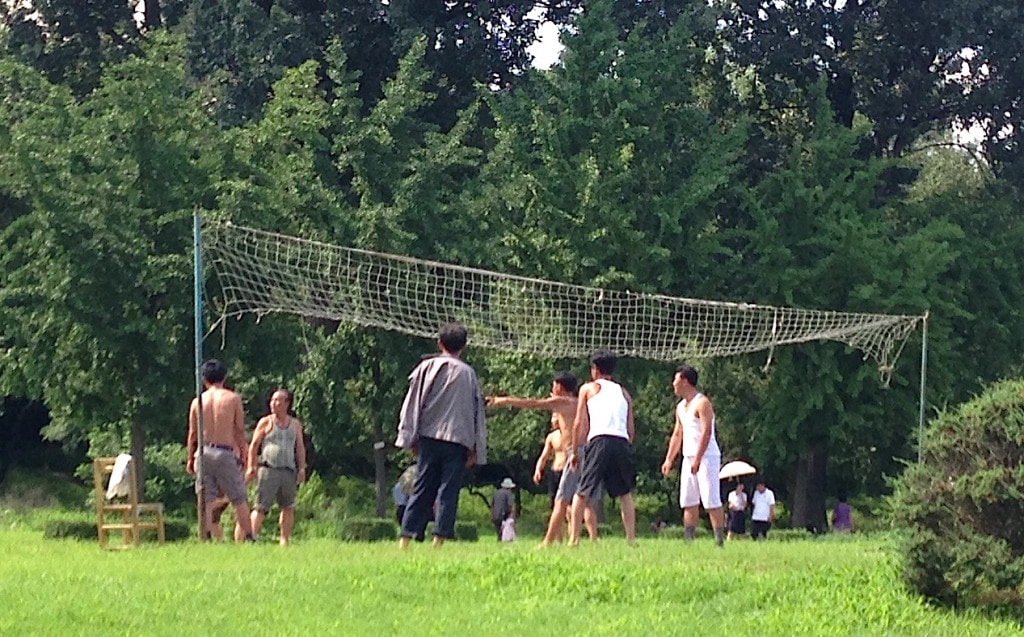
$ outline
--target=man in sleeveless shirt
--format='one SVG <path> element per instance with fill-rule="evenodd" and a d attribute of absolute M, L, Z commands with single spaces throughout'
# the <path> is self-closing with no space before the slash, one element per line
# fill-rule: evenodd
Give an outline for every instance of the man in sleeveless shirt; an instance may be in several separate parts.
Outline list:
<path fill-rule="evenodd" d="M 549 483 L 555 488 L 550 490 L 552 506 L 547 530 L 541 544 L 542 548 L 561 540 L 564 521 L 578 486 L 579 467 L 566 466 L 567 451 L 571 441 L 572 426 L 577 407 L 577 378 L 569 372 L 557 372 L 552 381 L 551 392 L 548 397 L 536 399 L 498 396 L 488 398 L 488 406 L 505 406 L 524 409 L 539 409 L 550 410 L 553 430 L 546 438 L 544 448 L 535 468 L 534 482 L 540 484 L 543 469 L 549 457 L 553 454 L 552 473 L 557 477 Z M 584 521 L 591 539 L 597 539 L 597 522 L 592 507 L 585 509 Z"/>
<path fill-rule="evenodd" d="M 699 506 L 702 502 L 708 513 L 714 530 L 716 545 L 723 546 L 725 529 L 720 489 L 719 474 L 721 454 L 716 440 L 714 413 L 710 400 L 697 390 L 698 373 L 690 365 L 680 365 L 675 372 L 672 385 L 674 393 L 682 399 L 677 406 L 675 414 L 675 424 L 662 469 L 663 475 L 667 477 L 672 473 L 676 458 L 682 450 L 680 490 L 680 505 L 683 510 L 684 538 L 692 541 L 699 518 Z"/>
<path fill-rule="evenodd" d="M 205 536 L 210 535 L 212 512 L 218 491 L 222 492 L 234 507 L 237 524 L 241 530 L 242 538 L 236 537 L 237 542 L 243 538 L 248 541 L 254 541 L 242 469 L 242 461 L 247 447 L 244 428 L 244 414 L 241 400 L 238 394 L 224 387 L 227 371 L 226 366 L 220 360 L 212 359 L 203 363 L 200 369 L 204 388 L 202 395 L 203 429 L 203 449 L 198 449 L 198 428 L 199 404 L 197 399 L 193 399 L 190 406 L 187 440 L 187 473 L 195 476 L 195 458 L 202 452 L 203 464 L 202 486 L 205 497 L 202 526 Z"/>
<path fill-rule="evenodd" d="M 255 477 L 257 481 L 256 507 L 252 514 L 252 525 L 255 533 L 259 533 L 266 515 L 275 501 L 280 508 L 279 520 L 280 546 L 288 545 L 294 523 L 294 511 L 297 486 L 306 479 L 306 452 L 303 437 L 302 423 L 291 415 L 292 393 L 281 387 L 272 394 L 269 403 L 270 413 L 258 421 L 248 451 L 246 478 L 250 480 Z"/>
<path fill-rule="evenodd" d="M 631 449 L 635 431 L 631 397 L 625 389 L 612 379 L 618 359 L 609 350 L 599 350 L 590 357 L 590 371 L 592 380 L 581 387 L 573 429 L 574 446 L 569 450 L 571 466 L 581 466 L 579 486 L 573 499 L 569 542 L 571 546 L 578 545 L 584 512 L 603 485 L 609 496 L 620 499 L 620 508 L 627 543 L 635 544 L 635 507 L 632 494 L 635 484 L 635 474 Z M 582 462 L 575 450 L 585 443 Z"/>

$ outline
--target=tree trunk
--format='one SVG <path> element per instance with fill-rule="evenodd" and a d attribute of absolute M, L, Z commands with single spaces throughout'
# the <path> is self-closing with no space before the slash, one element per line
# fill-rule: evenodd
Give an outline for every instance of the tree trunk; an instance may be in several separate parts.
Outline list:
<path fill-rule="evenodd" d="M 145 453 L 146 436 L 145 431 L 138 417 L 134 417 L 132 421 L 130 436 L 131 455 L 136 465 L 137 483 L 135 486 L 141 502 L 144 498 L 144 487 L 146 474 Z"/>
<path fill-rule="evenodd" d="M 376 492 L 376 513 L 378 517 L 383 518 L 388 517 L 387 501 L 389 494 L 386 471 L 386 443 L 384 439 L 382 420 L 384 410 L 379 405 L 373 411 L 374 463 Z M 375 387 L 380 388 L 382 380 L 382 374 L 379 356 L 373 362 L 373 377 Z"/>
<path fill-rule="evenodd" d="M 791 520 L 791 528 L 811 530 L 813 532 L 823 532 L 826 528 L 825 497 L 825 480 L 827 461 L 827 453 L 823 446 L 815 446 L 803 454 L 797 461 L 793 469 L 790 492 Z"/>

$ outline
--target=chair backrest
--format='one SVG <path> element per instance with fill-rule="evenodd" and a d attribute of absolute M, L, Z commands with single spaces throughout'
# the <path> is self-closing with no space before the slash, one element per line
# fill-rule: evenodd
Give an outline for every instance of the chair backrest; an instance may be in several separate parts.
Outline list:
<path fill-rule="evenodd" d="M 107 492 L 110 480 L 117 462 L 117 457 L 100 457 L 93 460 L 94 487 L 97 506 L 101 506 L 108 501 Z M 135 460 L 131 459 L 127 464 L 127 472 L 123 479 L 127 484 L 127 495 L 123 496 L 125 502 L 134 506 L 139 504 L 140 499 L 137 489 L 137 473 Z"/>

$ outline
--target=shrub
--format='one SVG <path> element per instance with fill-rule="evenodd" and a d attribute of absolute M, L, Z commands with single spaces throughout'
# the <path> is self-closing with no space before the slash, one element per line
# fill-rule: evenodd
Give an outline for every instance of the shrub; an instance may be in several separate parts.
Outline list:
<path fill-rule="evenodd" d="M 295 518 L 297 522 L 303 520 L 313 520 L 330 509 L 331 504 L 325 484 L 322 478 L 318 472 L 312 472 L 304 483 L 300 484 L 296 495 L 295 510 Z"/>
<path fill-rule="evenodd" d="M 44 529 L 44 538 L 49 539 L 65 539 L 88 540 L 96 541 L 98 537 L 97 526 L 95 521 L 76 520 L 70 519 L 52 519 L 46 522 Z"/>
<path fill-rule="evenodd" d="M 170 518 L 165 518 L 164 524 L 165 528 L 165 540 L 169 542 L 182 541 L 197 537 L 197 524 L 188 522 L 182 519 Z M 146 541 L 156 541 L 156 530 L 146 528 L 143 532 L 143 539 Z"/>
<path fill-rule="evenodd" d="M 98 541 L 98 532 L 95 520 L 56 518 L 47 521 L 44 528 L 44 537 L 48 539 L 71 539 L 93 541 Z M 165 541 L 180 541 L 188 539 L 195 535 L 194 525 L 179 519 L 165 518 Z M 142 529 L 142 539 L 147 542 L 155 542 L 157 537 L 156 529 Z M 111 531 L 111 537 L 115 540 L 121 536 L 120 531 Z"/>
<path fill-rule="evenodd" d="M 974 604 L 1003 592 L 1014 594 L 1024 579 L 1024 504 L 1021 487 L 1024 482 L 1024 381 L 1018 380 L 994 384 L 981 395 L 951 411 L 942 412 L 930 424 L 922 439 L 922 462 L 910 466 L 894 484 L 892 506 L 895 524 L 902 529 L 903 578 L 913 590 L 931 599 L 948 604 Z"/>
<path fill-rule="evenodd" d="M 805 529 L 795 529 L 787 528 L 779 529 L 773 524 L 767 535 L 767 540 L 788 541 L 810 540 L 819 537 Z"/>
<path fill-rule="evenodd" d="M 455 526 L 455 539 L 459 541 L 475 542 L 479 540 L 479 534 L 478 525 L 474 522 L 457 522 Z"/>
<path fill-rule="evenodd" d="M 683 540 L 685 536 L 685 529 L 682 525 L 665 526 L 657 535 L 652 535 L 652 537 L 673 540 Z M 712 532 L 699 525 L 695 529 L 695 538 L 712 537 Z"/>
<path fill-rule="evenodd" d="M 681 526 L 666 526 L 655 536 L 662 539 L 681 540 L 684 538 L 684 528 Z"/>
<path fill-rule="evenodd" d="M 37 509 L 59 507 L 71 509 L 80 509 L 84 506 L 92 506 L 91 475 L 87 485 L 67 476 L 42 470 L 30 470 L 12 466 L 0 484 L 0 508 L 21 512 Z"/>
<path fill-rule="evenodd" d="M 194 478 L 186 472 L 184 460 L 187 454 L 183 445 L 179 443 L 170 443 L 162 445 L 151 445 L 146 447 L 146 469 L 145 492 L 142 499 L 147 502 L 162 502 L 166 511 L 177 512 L 195 509 L 195 495 Z"/>
<path fill-rule="evenodd" d="M 377 518 L 361 518 L 353 517 L 343 521 L 340 526 L 340 538 L 347 541 L 380 541 L 395 540 L 398 534 L 396 525 L 392 520 Z"/>
<path fill-rule="evenodd" d="M 369 512 L 374 512 L 376 505 L 375 485 L 371 482 L 348 476 L 341 476 L 336 480 L 334 493 L 328 493 L 332 496 L 332 503 L 340 512 L 343 517 L 357 517 L 364 516 Z"/>

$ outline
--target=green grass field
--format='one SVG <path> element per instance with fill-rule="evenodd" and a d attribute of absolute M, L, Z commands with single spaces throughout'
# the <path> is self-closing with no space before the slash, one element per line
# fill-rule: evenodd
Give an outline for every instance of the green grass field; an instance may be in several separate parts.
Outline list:
<path fill-rule="evenodd" d="M 22 528 L 0 532 L 0 635 L 111 634 L 154 635 L 210 634 L 223 635 L 671 635 L 699 632 L 736 635 L 1021 635 L 1024 631 L 1017 624 L 976 614 L 957 614 L 932 608 L 905 593 L 898 580 L 893 555 L 885 540 L 832 538 L 789 542 L 732 542 L 722 551 L 705 539 L 686 546 L 680 540 L 646 539 L 633 549 L 616 537 L 572 550 L 562 547 L 536 552 L 530 538 L 504 546 L 485 538 L 478 543 L 451 543 L 438 551 L 419 544 L 403 555 L 394 544 L 350 544 L 328 540 L 297 542 L 286 550 L 269 543 L 247 546 L 182 543 L 105 553 L 94 543 L 66 540 L 43 540 L 38 532 Z"/>

